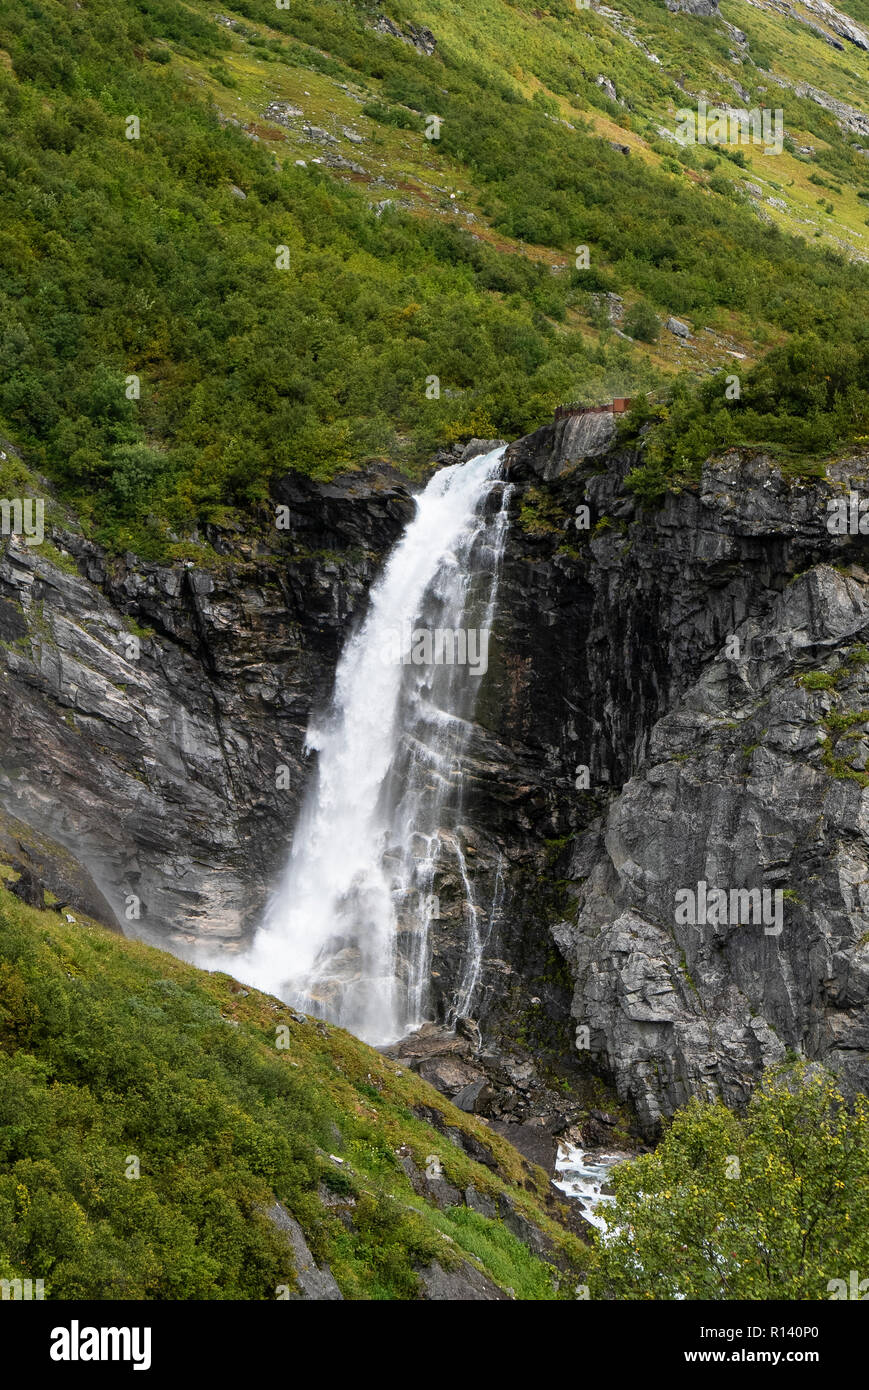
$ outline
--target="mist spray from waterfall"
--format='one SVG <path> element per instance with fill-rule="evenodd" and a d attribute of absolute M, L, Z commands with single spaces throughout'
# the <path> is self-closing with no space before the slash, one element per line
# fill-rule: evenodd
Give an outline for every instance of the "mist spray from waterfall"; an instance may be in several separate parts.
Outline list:
<path fill-rule="evenodd" d="M 448 1023 L 470 1010 L 496 901 L 487 914 L 476 901 L 461 839 L 462 761 L 487 660 L 507 523 L 508 487 L 501 479 L 502 448 L 436 473 L 417 500 L 416 512 L 372 590 L 367 618 L 347 644 L 338 665 L 330 708 L 308 728 L 307 747 L 318 754 L 317 767 L 302 808 L 287 869 L 250 951 L 233 965 L 233 973 L 299 1008 L 334 1021 L 374 1045 L 395 1041 L 424 1022 L 428 998 L 431 923 L 438 910 L 437 880 L 442 869 L 449 867 L 465 887 L 466 949 L 456 996 L 447 1012 Z M 503 892 L 499 874 L 494 898 Z"/>

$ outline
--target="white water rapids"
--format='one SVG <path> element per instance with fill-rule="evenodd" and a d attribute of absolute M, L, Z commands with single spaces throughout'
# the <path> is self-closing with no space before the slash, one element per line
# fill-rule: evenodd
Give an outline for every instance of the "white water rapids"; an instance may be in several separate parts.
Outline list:
<path fill-rule="evenodd" d="M 606 1210 L 613 1200 L 608 1186 L 613 1168 L 630 1157 L 626 1154 L 613 1154 L 598 1152 L 593 1157 L 577 1146 L 562 1141 L 558 1148 L 554 1185 L 567 1196 L 580 1202 L 580 1208 L 585 1219 L 603 1233 L 607 1232 Z"/>
<path fill-rule="evenodd" d="M 465 894 L 466 954 L 447 1022 L 469 1011 L 479 976 L 481 954 L 498 904 L 500 876 L 487 914 L 477 902 L 459 831 L 463 756 L 487 659 L 507 522 L 508 486 L 500 479 L 503 448 L 437 472 L 417 499 L 416 512 L 372 589 L 366 620 L 348 642 L 338 665 L 330 709 L 310 723 L 306 745 L 319 756 L 296 829 L 287 871 L 250 950 L 232 964 L 234 974 L 304 1010 L 331 1020 L 376 1046 L 395 1041 L 423 1023 L 428 1002 L 431 922 L 438 914 L 437 879 L 444 865 L 457 873 Z M 468 660 L 433 660 L 419 633 L 462 634 Z"/>

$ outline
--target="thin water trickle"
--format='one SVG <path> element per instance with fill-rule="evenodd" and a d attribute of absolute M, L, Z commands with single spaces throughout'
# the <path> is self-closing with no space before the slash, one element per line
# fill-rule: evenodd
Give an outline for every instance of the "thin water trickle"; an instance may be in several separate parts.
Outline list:
<path fill-rule="evenodd" d="M 437 885 L 442 869 L 459 870 L 467 901 L 468 947 L 450 1021 L 470 1009 L 480 970 L 480 955 L 504 886 L 497 887 L 487 923 L 481 924 L 461 841 L 462 762 L 488 657 L 507 522 L 509 487 L 501 479 L 502 448 L 436 473 L 417 500 L 416 512 L 371 593 L 368 615 L 341 655 L 330 708 L 310 725 L 307 744 L 319 756 L 296 831 L 287 871 L 249 953 L 232 964 L 235 975 L 344 1027 L 376 1046 L 397 1040 L 425 1021 L 430 967 L 430 927 L 437 913 Z M 467 650 L 463 665 L 461 644 L 450 648 L 459 660 L 432 660 L 422 634 L 465 634 Z"/>

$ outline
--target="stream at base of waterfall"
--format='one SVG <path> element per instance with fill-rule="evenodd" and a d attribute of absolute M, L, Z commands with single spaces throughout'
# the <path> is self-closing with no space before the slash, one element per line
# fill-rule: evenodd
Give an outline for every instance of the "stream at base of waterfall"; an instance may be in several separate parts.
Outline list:
<path fill-rule="evenodd" d="M 559 1143 L 555 1167 L 554 1185 L 569 1198 L 578 1201 L 583 1217 L 600 1231 L 606 1231 L 606 1210 L 613 1200 L 609 1184 L 613 1168 L 635 1156 L 627 1153 L 608 1152 L 604 1150 L 589 1152 L 565 1142 Z"/>

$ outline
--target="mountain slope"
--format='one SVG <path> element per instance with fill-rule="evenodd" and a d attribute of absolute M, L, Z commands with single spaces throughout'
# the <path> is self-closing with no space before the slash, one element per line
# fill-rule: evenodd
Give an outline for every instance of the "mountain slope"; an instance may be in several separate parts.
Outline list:
<path fill-rule="evenodd" d="M 84 528 L 116 549 L 168 557 L 203 556 L 201 526 L 262 508 L 274 479 L 292 469 L 325 477 L 381 456 L 414 473 L 440 442 L 529 432 L 563 399 L 599 399 L 661 386 L 678 369 L 699 377 L 807 331 L 846 345 L 862 336 L 869 274 L 863 264 L 869 176 L 858 104 L 868 55 L 847 39 L 839 51 L 800 19 L 730 0 L 724 17 L 672 13 L 654 0 L 634 0 L 620 11 L 475 0 L 471 4 L 397 4 L 387 16 L 371 3 L 276 6 L 251 0 L 219 16 L 202 0 L 29 0 L 0 21 L 0 122 L 5 230 L 0 422 L 80 514 Z M 677 113 L 701 98 L 783 107 L 785 148 L 773 158 L 760 146 L 679 146 Z M 660 327 L 670 314 L 688 319 L 689 338 Z"/>
<path fill-rule="evenodd" d="M 553 1218 L 561 1207 L 548 1196 L 548 1179 L 481 1122 L 455 1109 L 425 1082 L 341 1031 L 294 1013 L 278 1001 L 242 988 L 225 975 L 208 976 L 155 949 L 118 937 L 86 919 L 67 923 L 56 912 L 31 910 L 0 888 L 0 1278 L 43 1279 L 46 1298 L 271 1299 L 278 1297 L 547 1299 L 573 1296 L 569 1273 L 585 1258 L 582 1244 Z"/>

